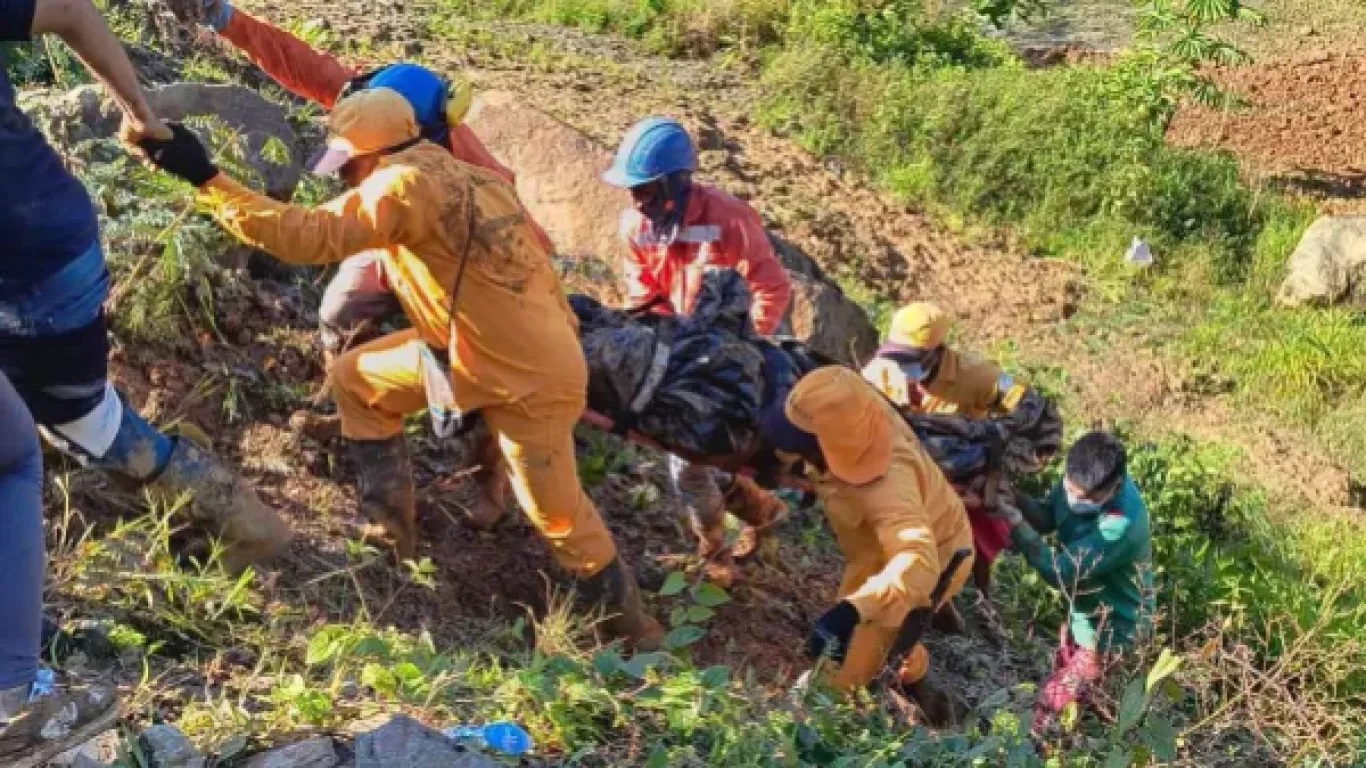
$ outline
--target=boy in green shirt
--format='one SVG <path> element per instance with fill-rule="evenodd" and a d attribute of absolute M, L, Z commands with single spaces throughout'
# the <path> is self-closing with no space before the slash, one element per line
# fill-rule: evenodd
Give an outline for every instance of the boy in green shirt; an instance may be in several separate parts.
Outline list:
<path fill-rule="evenodd" d="M 995 513 L 1010 523 L 1013 547 L 1051 585 L 1071 597 L 1070 613 L 1052 675 L 1042 686 L 1032 728 L 1037 735 L 1052 725 L 1067 704 L 1085 699 L 1089 688 L 1099 682 L 1108 657 L 1133 645 L 1136 636 L 1148 628 L 1153 612 L 1150 523 L 1147 509 L 1127 471 L 1124 446 L 1113 436 L 1104 432 L 1090 432 L 1078 440 L 1067 454 L 1065 475 L 1042 503 L 1020 496 L 1021 509 L 1002 503 Z M 1052 533 L 1057 542 L 1051 546 L 1042 537 Z"/>

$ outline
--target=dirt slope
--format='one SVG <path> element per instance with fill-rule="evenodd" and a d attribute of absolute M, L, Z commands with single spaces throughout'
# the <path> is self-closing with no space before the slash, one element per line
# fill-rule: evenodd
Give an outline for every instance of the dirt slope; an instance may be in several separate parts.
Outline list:
<path fill-rule="evenodd" d="M 1176 145 L 1223 148 L 1234 152 L 1249 171 L 1277 179 L 1289 187 L 1326 202 L 1333 211 L 1361 211 L 1366 193 L 1366 126 L 1360 118 L 1366 102 L 1366 56 L 1321 52 L 1214 71 L 1215 80 L 1223 87 L 1245 98 L 1246 106 L 1224 111 L 1195 106 L 1183 110 L 1172 124 L 1169 135 Z"/>

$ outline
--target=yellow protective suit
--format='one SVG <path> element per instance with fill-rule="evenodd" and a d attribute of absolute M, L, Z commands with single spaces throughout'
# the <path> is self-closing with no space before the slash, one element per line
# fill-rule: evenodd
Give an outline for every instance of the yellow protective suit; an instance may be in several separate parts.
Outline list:
<path fill-rule="evenodd" d="M 573 316 L 546 250 L 512 186 L 493 172 L 461 162 L 437 146 L 425 142 L 385 157 L 379 168 L 358 187 L 314 210 L 270 200 L 221 174 L 202 188 L 200 196 L 223 226 L 242 240 L 293 264 L 324 264 L 367 249 L 384 249 L 386 274 L 413 327 L 355 348 L 338 359 L 333 372 L 334 391 L 345 437 L 363 440 L 385 439 L 400 433 L 403 415 L 426 407 L 419 355 L 424 345 L 448 351 L 456 405 L 464 411 L 481 410 L 508 461 L 516 495 L 565 568 L 581 578 L 594 575 L 615 558 L 615 546 L 594 505 L 583 491 L 576 471 L 572 431 L 585 405 L 587 373 Z M 461 259 L 469 259 L 455 308 L 455 344 L 449 338 L 451 293 Z"/>
<path fill-rule="evenodd" d="M 895 361 L 884 358 L 874 358 L 863 370 L 863 376 L 895 403 L 908 410 L 925 413 L 958 413 L 977 419 L 1009 414 L 1028 391 L 1027 385 L 1006 374 L 997 363 L 945 348 L 932 381 L 921 385 L 925 395 L 918 402 L 905 375 Z"/>
<path fill-rule="evenodd" d="M 815 433 L 828 463 L 847 477 L 859 476 L 840 469 L 860 462 L 875 464 L 875 479 L 858 485 L 839 478 L 832 472 L 813 472 L 811 478 L 846 562 L 838 597 L 853 604 L 862 619 L 852 635 L 844 662 L 830 678 L 835 687 L 848 689 L 866 685 L 879 673 L 909 611 L 927 606 L 942 569 L 957 549 L 972 548 L 972 535 L 962 501 L 897 411 L 854 373 L 843 369 L 823 369 L 807 376 L 824 376 L 831 385 L 817 398 L 807 398 L 801 382 L 788 399 L 787 415 L 797 427 Z M 902 670 L 902 682 L 915 682 L 924 676 L 928 658 L 922 645 L 909 654 Z M 959 592 L 971 571 L 971 562 L 962 564 L 945 594 L 944 602 Z M 859 448 L 849 437 L 856 435 L 890 442 L 890 459 L 882 449 Z"/>

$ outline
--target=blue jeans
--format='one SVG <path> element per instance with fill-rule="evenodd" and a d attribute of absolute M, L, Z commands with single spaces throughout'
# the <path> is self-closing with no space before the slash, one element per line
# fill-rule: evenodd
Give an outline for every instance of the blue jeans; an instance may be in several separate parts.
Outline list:
<path fill-rule="evenodd" d="M 34 421 L 17 393 L 6 378 L 0 373 L 0 691 L 34 682 L 38 666 L 45 557 L 41 506 L 42 456 Z"/>

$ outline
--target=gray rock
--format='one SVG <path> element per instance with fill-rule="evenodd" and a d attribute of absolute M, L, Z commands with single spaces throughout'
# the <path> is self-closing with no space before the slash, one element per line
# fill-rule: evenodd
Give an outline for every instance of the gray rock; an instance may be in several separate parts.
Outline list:
<path fill-rule="evenodd" d="M 1288 263 L 1288 274 L 1281 287 L 1276 301 L 1284 306 L 1347 304 L 1366 309 L 1366 215 L 1322 216 L 1307 229 Z"/>
<path fill-rule="evenodd" d="M 611 163 L 611 153 L 585 134 L 525 102 L 515 94 L 493 91 L 480 94 L 464 121 L 499 160 L 515 172 L 518 197 L 551 238 L 559 255 L 571 259 L 596 257 L 616 266 L 627 253 L 619 233 L 620 214 L 631 205 L 629 193 L 605 184 L 599 176 Z"/>
<path fill-rule="evenodd" d="M 243 764 L 243 768 L 335 768 L 339 761 L 332 739 L 323 735 L 305 741 L 271 750 L 251 757 Z"/>
<path fill-rule="evenodd" d="M 877 348 L 878 334 L 863 309 L 849 298 L 833 283 L 818 281 L 804 275 L 789 271 L 792 285 L 792 297 L 787 320 L 793 336 L 805 342 L 811 349 L 845 364 L 857 366 L 868 360 Z"/>
<path fill-rule="evenodd" d="M 204 768 L 206 762 L 204 758 L 182 732 L 171 726 L 159 723 L 148 728 L 138 738 L 139 745 L 148 760 L 149 768 Z"/>
<path fill-rule="evenodd" d="M 149 90 L 148 98 L 154 112 L 165 120 L 180 121 L 190 118 L 215 117 L 229 133 L 218 131 L 220 138 L 236 134 L 240 139 L 239 161 L 253 178 L 242 179 L 280 199 L 288 199 L 299 182 L 304 161 L 304 149 L 288 120 L 285 109 L 244 86 L 191 83 L 178 83 Z M 70 147 L 82 142 L 115 136 L 121 121 L 121 114 L 104 89 L 94 85 L 85 85 L 64 93 L 42 91 L 25 94 L 20 103 L 55 144 Z M 268 145 L 282 147 L 284 158 L 266 151 Z M 196 133 L 211 143 L 213 132 L 196 128 Z"/>
<path fill-rule="evenodd" d="M 440 733 L 426 727 L 407 715 L 398 715 L 378 729 L 358 736 L 355 746 L 355 768 L 495 768 L 499 764 L 482 755 L 463 751 Z"/>

